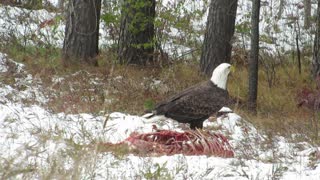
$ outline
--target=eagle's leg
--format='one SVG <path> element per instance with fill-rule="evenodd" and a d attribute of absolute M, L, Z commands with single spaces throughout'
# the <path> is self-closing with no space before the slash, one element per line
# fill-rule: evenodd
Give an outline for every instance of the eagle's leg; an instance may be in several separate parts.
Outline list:
<path fill-rule="evenodd" d="M 203 121 L 192 121 L 194 122 L 190 122 L 190 128 L 194 130 L 197 128 L 198 129 L 202 129 L 203 127 Z"/>

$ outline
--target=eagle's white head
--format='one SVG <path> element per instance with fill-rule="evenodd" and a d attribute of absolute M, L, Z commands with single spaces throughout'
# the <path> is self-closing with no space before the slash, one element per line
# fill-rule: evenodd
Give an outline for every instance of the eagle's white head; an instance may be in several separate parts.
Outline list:
<path fill-rule="evenodd" d="M 211 79 L 212 82 L 218 86 L 218 87 L 226 90 L 226 88 L 229 72 L 230 74 L 231 65 L 227 63 L 222 63 L 214 69 Z"/>

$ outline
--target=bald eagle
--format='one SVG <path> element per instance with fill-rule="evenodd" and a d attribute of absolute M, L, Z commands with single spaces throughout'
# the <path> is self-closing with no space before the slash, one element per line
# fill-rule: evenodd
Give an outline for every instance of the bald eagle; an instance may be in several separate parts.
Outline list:
<path fill-rule="evenodd" d="M 223 63 L 216 67 L 210 80 L 188 88 L 183 91 L 156 105 L 151 115 L 146 116 L 144 117 L 149 118 L 155 115 L 163 115 L 166 117 L 171 118 L 181 123 L 186 123 L 190 124 L 190 129 L 202 128 L 204 120 L 208 119 L 212 115 L 216 113 L 224 106 L 228 104 L 229 100 L 229 95 L 226 89 L 228 77 L 230 70 L 231 65 L 227 63 Z"/>

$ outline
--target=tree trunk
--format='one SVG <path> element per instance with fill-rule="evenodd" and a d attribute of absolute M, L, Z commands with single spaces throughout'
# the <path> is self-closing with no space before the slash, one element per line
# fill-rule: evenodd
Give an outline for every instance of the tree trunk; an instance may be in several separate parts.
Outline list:
<path fill-rule="evenodd" d="M 296 40 L 295 38 L 296 42 L 297 55 L 298 65 L 298 71 L 300 76 L 301 74 L 301 53 L 299 44 L 300 30 L 299 22 L 297 20 L 296 24 L 297 23 L 295 28 L 296 36 Z"/>
<path fill-rule="evenodd" d="M 311 0 L 304 0 L 304 10 L 305 14 L 304 19 L 304 27 L 305 29 L 309 29 L 311 25 Z"/>
<path fill-rule="evenodd" d="M 85 62 L 91 65 L 97 65 L 97 61 L 96 57 L 98 54 L 99 23 L 101 4 L 101 0 L 69 0 L 69 11 L 67 15 L 67 19 L 65 33 L 65 37 L 63 47 L 63 59 L 66 64 L 76 62 Z"/>
<path fill-rule="evenodd" d="M 249 59 L 249 85 L 248 102 L 249 108 L 252 112 L 256 112 L 257 102 L 258 82 L 258 67 L 259 47 L 259 24 L 260 4 L 260 0 L 253 0 L 252 2 L 252 6 L 251 27 L 251 47 Z"/>
<path fill-rule="evenodd" d="M 279 20 L 282 16 L 285 5 L 285 0 L 280 0 L 279 9 L 278 13 L 277 14 L 277 19 Z"/>
<path fill-rule="evenodd" d="M 58 0 L 58 7 L 61 12 L 64 12 L 64 4 L 65 0 Z"/>
<path fill-rule="evenodd" d="M 124 0 L 122 7 L 120 34 L 118 44 L 118 59 L 121 64 L 130 64 L 145 65 L 149 63 L 152 63 L 153 59 L 154 45 L 155 44 L 154 39 L 155 30 L 154 26 L 155 12 L 155 0 Z"/>
<path fill-rule="evenodd" d="M 208 75 L 211 75 L 215 67 L 224 62 L 230 62 L 231 53 L 232 47 L 232 38 L 234 34 L 236 13 L 237 9 L 237 4 L 238 0 L 211 0 L 206 28 L 205 36 L 203 44 L 200 62 L 200 68 L 202 72 Z"/>
<path fill-rule="evenodd" d="M 316 31 L 314 43 L 313 52 L 312 69 L 312 74 L 314 78 L 318 77 L 320 74 L 320 41 L 319 34 L 320 36 L 320 0 L 318 0 L 317 15 L 316 27 Z"/>

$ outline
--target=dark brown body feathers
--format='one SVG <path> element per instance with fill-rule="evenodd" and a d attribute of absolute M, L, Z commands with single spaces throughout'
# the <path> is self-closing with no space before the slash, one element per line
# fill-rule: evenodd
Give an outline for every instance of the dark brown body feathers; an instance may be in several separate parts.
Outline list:
<path fill-rule="evenodd" d="M 166 100 L 160 103 L 155 107 L 154 112 L 155 115 L 164 115 L 177 121 L 183 123 L 189 123 L 191 129 L 199 128 L 203 128 L 203 121 L 207 119 L 212 115 L 218 112 L 223 106 L 227 105 L 228 100 L 229 96 L 227 91 L 218 87 L 210 81 L 207 81 L 200 84 L 193 86 Z"/>

